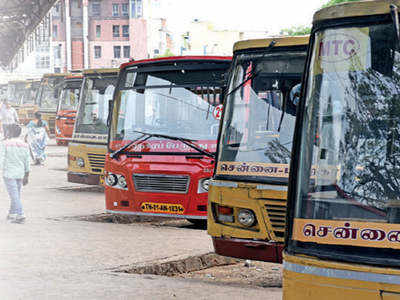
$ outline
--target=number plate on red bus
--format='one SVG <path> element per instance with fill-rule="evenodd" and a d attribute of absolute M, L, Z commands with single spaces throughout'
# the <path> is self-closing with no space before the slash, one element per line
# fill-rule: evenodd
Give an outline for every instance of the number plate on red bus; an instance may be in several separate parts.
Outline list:
<path fill-rule="evenodd" d="M 161 213 L 182 214 L 184 213 L 184 208 L 182 205 L 178 204 L 157 203 L 151 203 L 147 202 L 141 204 L 141 208 L 143 212 Z"/>

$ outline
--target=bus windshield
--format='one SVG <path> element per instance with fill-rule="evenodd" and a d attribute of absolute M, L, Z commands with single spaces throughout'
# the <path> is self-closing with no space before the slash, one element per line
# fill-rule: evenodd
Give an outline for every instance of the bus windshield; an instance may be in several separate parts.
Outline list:
<path fill-rule="evenodd" d="M 78 115 L 75 127 L 75 132 L 79 133 L 108 134 L 107 124 L 109 99 L 110 101 L 112 99 L 117 80 L 117 75 L 110 76 L 100 75 L 97 77 L 86 77 L 84 80 L 82 93 L 79 105 Z"/>
<path fill-rule="evenodd" d="M 24 91 L 21 102 L 23 104 L 34 104 L 35 97 L 39 84 L 39 82 L 34 82 L 27 84 L 27 88 Z"/>
<path fill-rule="evenodd" d="M 140 137 L 141 132 L 171 136 L 180 139 L 190 139 L 203 149 L 212 152 L 216 152 L 216 140 L 218 134 L 222 100 L 221 95 L 225 82 L 225 74 L 228 64 L 224 69 L 216 70 L 194 70 L 188 71 L 184 69 L 177 71 L 165 71 L 146 73 L 128 71 L 125 76 L 122 88 L 117 95 L 114 109 L 117 113 L 117 118 L 113 122 L 111 137 L 111 148 L 114 150 Z M 132 146 L 129 151 L 142 153 L 153 152 L 170 152 L 177 153 L 195 152 L 197 151 L 180 141 L 161 137 L 150 137 L 144 142 L 139 142 Z"/>
<path fill-rule="evenodd" d="M 38 104 L 39 108 L 42 109 L 46 109 L 55 110 L 57 109 L 59 94 L 60 94 L 61 86 L 63 78 L 61 77 L 59 78 L 45 78 L 42 80 L 39 92 L 37 93 L 36 104 Z"/>
<path fill-rule="evenodd" d="M 77 106 L 79 99 L 81 81 L 77 81 L 75 82 L 67 82 L 65 86 L 61 92 L 60 98 L 60 102 L 58 110 L 75 110 Z"/>
<path fill-rule="evenodd" d="M 306 46 L 300 51 L 290 51 L 276 50 L 270 53 L 246 54 L 240 54 L 236 58 L 229 88 L 220 142 L 216 176 L 226 176 L 235 177 L 239 176 L 254 177 L 255 181 L 287 181 L 292 145 L 292 140 L 296 115 L 296 109 L 299 99 L 301 78 L 304 67 L 306 55 Z"/>
<path fill-rule="evenodd" d="M 7 94 L 7 98 L 8 102 L 12 105 L 20 105 L 21 103 L 22 97 L 24 93 L 25 89 L 25 83 L 11 83 L 8 85 Z"/>
<path fill-rule="evenodd" d="M 313 243 L 385 248 L 400 248 L 400 224 L 400 210 L 400 56 L 392 23 L 360 27 L 360 26 L 326 29 L 316 33 L 308 79 L 299 158 L 299 172 L 297 176 L 293 239 L 304 242 L 309 241 Z M 354 255 L 365 256 L 368 252 L 355 250 Z M 379 255 L 377 251 L 374 263 L 379 263 Z M 391 256 L 386 252 L 386 260 Z"/>

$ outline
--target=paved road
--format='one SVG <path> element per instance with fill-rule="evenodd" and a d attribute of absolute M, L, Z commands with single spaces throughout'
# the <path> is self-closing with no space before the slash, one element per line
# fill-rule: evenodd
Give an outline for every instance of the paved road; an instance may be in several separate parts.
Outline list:
<path fill-rule="evenodd" d="M 23 191 L 23 202 L 27 219 L 24 225 L 6 223 L 5 218 L 9 204 L 4 185 L 0 183 L 0 299 L 192 299 L 242 299 L 250 297 L 254 299 L 281 299 L 281 289 L 268 289 L 226 286 L 193 280 L 147 275 L 133 275 L 113 272 L 117 268 L 126 265 L 181 258 L 209 252 L 213 248 L 205 231 L 184 228 L 166 227 L 158 227 L 140 223 L 126 225 L 121 224 L 86 222 L 64 217 L 69 217 L 96 214 L 104 212 L 104 195 L 99 192 L 81 190 L 79 185 L 66 183 L 66 148 L 52 145 L 48 147 L 49 156 L 45 166 L 33 166 L 30 183 Z"/>

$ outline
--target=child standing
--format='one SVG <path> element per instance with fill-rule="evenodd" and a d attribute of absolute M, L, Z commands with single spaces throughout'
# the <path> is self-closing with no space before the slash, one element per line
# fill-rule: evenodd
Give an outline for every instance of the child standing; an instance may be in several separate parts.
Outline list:
<path fill-rule="evenodd" d="M 26 185 L 28 182 L 30 167 L 30 157 L 28 145 L 23 141 L 19 139 L 22 130 L 20 126 L 13 124 L 9 126 L 9 139 L 0 144 L 0 170 L 2 170 L 4 182 L 11 201 L 10 202 L 10 209 L 6 220 L 10 220 L 13 223 L 25 223 L 25 216 L 23 210 L 21 199 L 21 191 L 22 185 Z"/>

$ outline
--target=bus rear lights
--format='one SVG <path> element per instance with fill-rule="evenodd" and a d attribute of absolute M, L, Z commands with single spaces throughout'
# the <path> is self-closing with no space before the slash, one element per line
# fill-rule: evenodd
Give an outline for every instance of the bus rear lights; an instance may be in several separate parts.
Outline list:
<path fill-rule="evenodd" d="M 83 158 L 78 157 L 76 160 L 77 165 L 82 168 L 85 167 L 85 162 Z"/>
<path fill-rule="evenodd" d="M 219 222 L 223 222 L 234 223 L 234 211 L 232 207 L 222 206 L 218 205 L 217 208 L 217 218 Z"/>
<path fill-rule="evenodd" d="M 256 219 L 255 215 L 253 211 L 248 209 L 240 209 L 238 213 L 238 222 L 242 225 L 247 227 L 251 227 L 252 226 L 256 223 Z"/>

